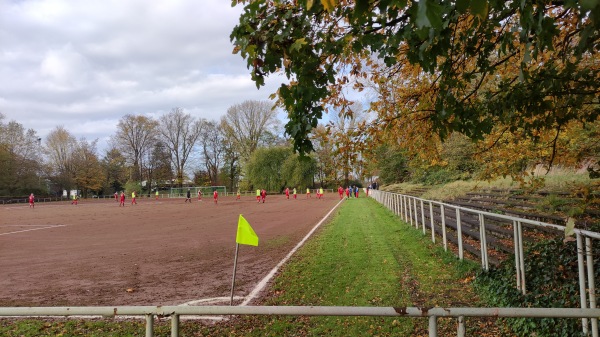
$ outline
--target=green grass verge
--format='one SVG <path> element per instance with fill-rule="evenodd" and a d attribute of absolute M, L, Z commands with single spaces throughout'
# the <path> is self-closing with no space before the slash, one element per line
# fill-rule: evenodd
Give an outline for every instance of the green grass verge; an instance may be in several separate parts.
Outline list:
<path fill-rule="evenodd" d="M 264 301 L 264 305 L 375 306 L 476 306 L 480 304 L 469 283 L 478 266 L 467 262 L 459 262 L 452 256 L 431 243 L 430 238 L 400 221 L 397 217 L 370 198 L 346 200 L 333 220 L 322 228 L 316 237 L 308 242 L 291 260 L 279 274 Z M 237 318 L 227 323 L 206 326 L 190 322 L 182 322 L 181 327 L 181 336 L 292 336 L 302 335 L 313 336 L 405 336 L 426 335 L 427 319 L 406 318 L 354 317 L 309 317 L 250 316 Z M 16 320 L 0 322 L 0 336 L 57 336 L 81 336 L 142 336 L 144 332 L 143 322 L 83 321 L 53 322 Z M 446 331 L 456 333 L 454 320 L 440 320 L 441 332 Z M 156 325 L 156 336 L 168 336 L 168 321 Z"/>

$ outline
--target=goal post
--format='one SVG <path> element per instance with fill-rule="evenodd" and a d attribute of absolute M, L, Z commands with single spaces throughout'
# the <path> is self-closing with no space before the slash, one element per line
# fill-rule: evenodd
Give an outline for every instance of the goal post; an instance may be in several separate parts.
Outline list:
<path fill-rule="evenodd" d="M 173 187 L 170 189 L 169 196 L 171 198 L 185 198 L 187 194 L 189 188 L 192 199 L 198 196 L 198 191 L 202 191 L 201 192 L 203 196 L 207 196 L 212 195 L 215 190 L 222 195 L 226 195 L 227 190 L 225 186 L 192 186 L 188 187 Z"/>

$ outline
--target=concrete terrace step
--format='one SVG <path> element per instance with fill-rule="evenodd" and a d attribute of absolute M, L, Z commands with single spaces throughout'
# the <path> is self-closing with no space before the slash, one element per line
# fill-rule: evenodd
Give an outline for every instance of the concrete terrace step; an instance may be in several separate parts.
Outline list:
<path fill-rule="evenodd" d="M 538 221 L 553 223 L 561 225 L 565 225 L 565 219 L 562 217 L 554 215 L 536 213 L 528 212 L 524 212 L 507 208 L 493 207 L 476 203 L 461 202 L 453 201 L 452 204 L 469 208 L 477 209 L 489 212 L 502 212 L 502 214 L 515 216 Z"/>
<path fill-rule="evenodd" d="M 476 247 L 472 245 L 467 242 L 463 242 L 463 250 L 475 256 L 480 259 L 481 257 L 481 252 L 480 247 Z M 458 241 L 457 234 L 452 231 L 447 231 L 446 236 L 447 240 L 456 246 L 459 246 Z M 497 258 L 492 255 L 488 254 L 488 260 L 491 265 L 495 266 L 499 266 L 501 261 Z M 441 238 L 443 234 L 441 226 L 434 226 L 435 233 Z"/>

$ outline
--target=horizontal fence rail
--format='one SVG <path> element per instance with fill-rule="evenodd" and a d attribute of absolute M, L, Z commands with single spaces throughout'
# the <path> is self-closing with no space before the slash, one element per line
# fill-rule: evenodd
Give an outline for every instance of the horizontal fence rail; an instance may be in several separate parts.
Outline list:
<path fill-rule="evenodd" d="M 489 270 L 489 241 L 487 237 L 486 220 L 491 220 L 510 224 L 513 228 L 512 237 L 514 246 L 516 287 L 522 294 L 526 294 L 526 279 L 524 263 L 525 259 L 524 253 L 523 230 L 524 225 L 534 228 L 542 228 L 553 231 L 558 234 L 566 232 L 564 226 L 502 214 L 487 212 L 442 202 L 425 199 L 413 196 L 377 190 L 372 190 L 369 196 L 386 207 L 408 224 L 417 228 L 421 227 L 425 236 L 428 226 L 431 231 L 432 240 L 435 244 L 435 233 L 441 233 L 444 249 L 448 249 L 448 238 L 450 234 L 447 229 L 447 222 L 455 222 L 455 229 L 459 260 L 464 260 L 463 222 L 460 215 L 471 215 L 477 218 L 476 222 L 479 228 L 478 233 L 470 235 L 479 242 L 479 251 L 483 270 Z M 580 301 L 581 309 L 596 309 L 596 292 L 592 249 L 593 241 L 600 239 L 600 233 L 578 229 L 574 229 L 575 238 L 577 243 Z M 583 334 L 587 334 L 591 331 L 593 337 L 599 337 L 597 318 L 582 317 Z M 439 222 L 434 218 L 434 208 L 439 214 Z M 426 209 L 428 213 L 429 225 L 426 220 Z"/>
<path fill-rule="evenodd" d="M 26 197 L 18 197 L 12 198 L 6 197 L 0 198 L 0 204 L 2 205 L 19 204 L 28 204 L 29 202 L 29 198 L 28 196 Z M 35 197 L 34 200 L 35 203 L 46 202 L 64 201 L 68 201 L 69 199 L 68 198 L 60 197 Z"/>
<path fill-rule="evenodd" d="M 126 316 L 141 316 L 146 318 L 146 337 L 152 337 L 154 316 L 171 317 L 171 337 L 178 337 L 180 316 L 249 315 L 282 315 L 305 316 L 364 316 L 428 318 L 429 336 L 437 337 L 437 318 L 456 318 L 458 323 L 457 330 L 457 336 L 465 336 L 465 317 L 519 317 L 542 318 L 600 318 L 600 309 L 560 308 L 445 308 L 439 307 L 431 308 L 409 307 L 354 307 L 332 306 L 124 306 L 120 307 L 22 307 L 0 308 L 0 316 L 8 317 L 31 316 L 46 316 L 50 317 L 63 316 L 101 316 L 105 317 Z"/>

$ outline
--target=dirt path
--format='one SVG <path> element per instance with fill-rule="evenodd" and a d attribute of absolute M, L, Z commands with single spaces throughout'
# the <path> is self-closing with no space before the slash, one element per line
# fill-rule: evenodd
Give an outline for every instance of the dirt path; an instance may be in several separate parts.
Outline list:
<path fill-rule="evenodd" d="M 253 227 L 260 239 L 259 247 L 240 246 L 235 296 L 244 296 L 286 255 L 339 200 L 336 196 L 329 194 L 323 200 L 311 199 L 286 200 L 284 196 L 268 196 L 266 203 L 257 204 L 253 197 L 245 197 L 237 202 L 234 197 L 220 198 L 218 206 L 206 197 L 203 202 L 184 203 L 184 199 L 138 200 L 138 204 L 121 207 L 114 201 L 82 201 L 76 207 L 68 202 L 37 204 L 34 210 L 25 205 L 0 207 L 0 306 L 158 305 L 175 305 L 198 299 L 229 296 L 235 249 L 235 236 L 239 214 L 243 214 Z"/>

